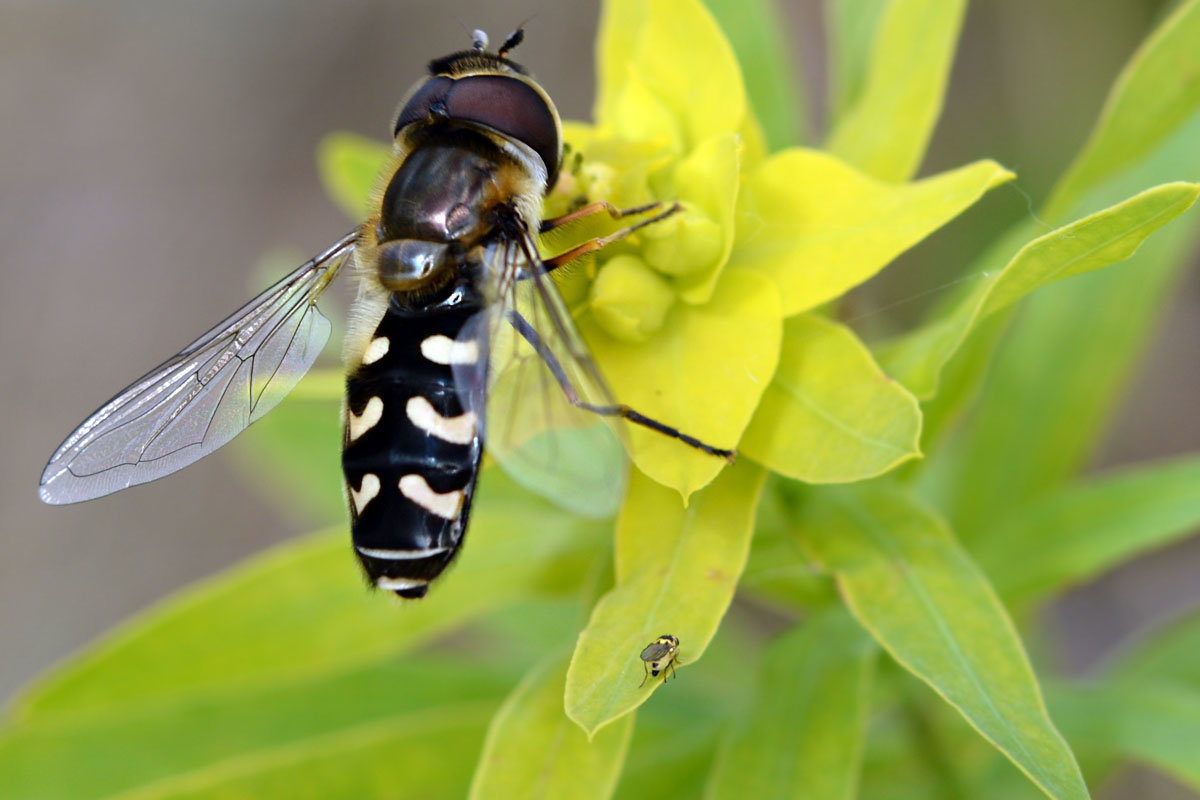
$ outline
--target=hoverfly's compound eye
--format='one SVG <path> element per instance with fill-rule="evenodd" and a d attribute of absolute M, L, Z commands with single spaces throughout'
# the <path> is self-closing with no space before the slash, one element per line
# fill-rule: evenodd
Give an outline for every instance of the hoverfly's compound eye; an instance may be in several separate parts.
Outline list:
<path fill-rule="evenodd" d="M 406 125 L 439 117 L 482 125 L 526 145 L 541 158 L 547 173 L 547 187 L 553 186 L 557 175 L 560 146 L 556 115 L 544 96 L 523 80 L 503 75 L 470 75 L 457 79 L 441 76 L 431 78 L 413 94 L 398 116 L 394 131 L 397 136 Z"/>
<path fill-rule="evenodd" d="M 394 129 L 394 135 L 398 135 L 403 128 L 412 123 L 422 121 L 436 115 L 447 115 L 445 98 L 454 83 L 454 79 L 442 75 L 427 80 L 409 99 L 397 117 Z"/>

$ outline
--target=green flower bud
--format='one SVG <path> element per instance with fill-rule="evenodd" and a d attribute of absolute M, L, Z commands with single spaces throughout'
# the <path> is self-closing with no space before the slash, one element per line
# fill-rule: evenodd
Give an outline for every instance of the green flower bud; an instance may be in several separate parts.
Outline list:
<path fill-rule="evenodd" d="M 591 310 L 598 324 L 613 337 L 626 342 L 644 342 L 659 330 L 676 298 L 669 282 L 649 268 L 641 259 L 631 255 L 618 255 L 608 261 L 600 270 L 591 288 Z"/>
<path fill-rule="evenodd" d="M 658 224 L 646 233 L 646 241 L 643 252 L 647 262 L 658 271 L 678 277 L 709 271 L 715 267 L 724 250 L 725 239 L 720 225 L 701 213 L 689 209 Z"/>
<path fill-rule="evenodd" d="M 593 161 L 584 163 L 580 171 L 582 180 L 581 194 L 592 201 L 609 200 L 612 196 L 614 191 L 613 184 L 617 177 L 616 172 L 613 167 L 605 163 Z"/>

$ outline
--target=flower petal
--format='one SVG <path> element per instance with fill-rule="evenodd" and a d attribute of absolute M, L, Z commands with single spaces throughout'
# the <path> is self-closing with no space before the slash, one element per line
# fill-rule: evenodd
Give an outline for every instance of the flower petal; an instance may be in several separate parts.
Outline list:
<path fill-rule="evenodd" d="M 599 85 L 595 117 L 601 126 L 614 127 L 621 123 L 619 100 L 632 76 L 630 65 L 636 65 L 637 74 L 647 87 L 675 116 L 690 147 L 712 136 L 741 130 L 747 104 L 740 69 L 729 42 L 707 9 L 697 0 L 617 0 L 605 4 L 601 25 L 598 58 Z"/>
<path fill-rule="evenodd" d="M 794 147 L 770 158 L 748 179 L 738 200 L 738 238 L 730 263 L 763 272 L 779 286 L 786 317 L 814 307 L 837 296 L 874 275 L 890 261 L 977 201 L 983 193 L 1015 176 L 997 163 L 986 160 L 907 184 L 889 184 L 872 179 L 826 153 Z"/>
<path fill-rule="evenodd" d="M 633 142 L 644 141 L 662 145 L 671 152 L 677 153 L 682 151 L 684 144 L 684 133 L 675 112 L 651 89 L 636 66 L 630 65 L 624 86 L 614 99 L 614 112 L 608 130 L 617 138 Z"/>
<path fill-rule="evenodd" d="M 815 483 L 849 482 L 874 477 L 919 454 L 921 414 L 917 401 L 904 387 L 884 374 L 855 335 L 847 327 L 811 313 L 790 318 L 785 325 L 783 350 L 778 369 L 739 447 L 742 453 L 770 469 L 792 478 Z"/>
<path fill-rule="evenodd" d="M 739 183 L 740 136 L 728 133 L 705 141 L 675 167 L 672 187 L 665 190 L 664 203 L 676 198 L 685 204 L 686 210 L 671 227 L 670 220 L 645 232 L 647 261 L 664 272 L 678 276 L 677 287 L 683 300 L 692 304 L 708 302 L 733 248 L 736 202 Z"/>
<path fill-rule="evenodd" d="M 728 271 L 723 275 L 711 302 L 700 307 L 676 303 L 662 328 L 645 343 L 624 343 L 605 334 L 590 316 L 579 321 L 582 330 L 617 399 L 641 413 L 717 447 L 730 448 L 737 444 L 773 374 L 778 363 L 782 326 L 776 291 L 769 281 L 747 270 Z M 631 424 L 631 455 L 639 469 L 660 483 L 677 489 L 686 501 L 689 495 L 711 481 L 727 462 L 661 434 Z"/>

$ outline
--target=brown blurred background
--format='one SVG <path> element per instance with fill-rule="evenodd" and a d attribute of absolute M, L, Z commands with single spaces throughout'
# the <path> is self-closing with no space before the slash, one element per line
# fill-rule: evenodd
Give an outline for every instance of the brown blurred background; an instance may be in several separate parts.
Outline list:
<path fill-rule="evenodd" d="M 592 50 L 598 6 L 589 0 L 460 0 L 454 3 L 396 0 L 189 2 L 43 2 L 7 0 L 0 9 L 0 238 L 2 242 L 0 442 L 0 701 L 50 664 L 155 599 L 302 529 L 294 520 L 282 520 L 218 455 L 162 481 L 79 506 L 52 508 L 39 504 L 34 490 L 44 462 L 70 428 L 117 390 L 221 318 L 264 285 L 250 267 L 281 244 L 310 255 L 350 228 L 319 187 L 312 152 L 322 133 L 345 128 L 382 139 L 395 104 L 430 57 L 469 45 L 469 28 L 482 27 L 497 41 L 532 15 L 518 57 L 539 76 L 565 117 L 586 118 L 592 102 Z M 923 173 L 990 156 L 1019 171 L 1021 187 L 1039 201 L 1086 136 L 1115 75 L 1167 4 L 1162 0 L 977 0 L 971 4 L 946 109 Z M 1104 450 L 1101 465 L 1200 450 L 1200 272 L 1193 267 Z M 1063 600 L 1054 614 L 1069 671 L 1084 671 L 1140 626 L 1198 599 L 1200 547 L 1195 541 L 1134 563 Z M 919 308 L 917 300 L 986 239 L 1029 212 L 1021 194 L 1001 188 L 963 219 L 905 258 L 867 297 L 902 318 Z M 782 0 L 790 37 L 814 107 L 823 101 L 823 45 L 820 0 Z M 1133 775 L 1112 788 L 1111 797 L 1189 797 L 1164 781 Z M 1196 210 L 1178 224 L 1200 225 Z"/>

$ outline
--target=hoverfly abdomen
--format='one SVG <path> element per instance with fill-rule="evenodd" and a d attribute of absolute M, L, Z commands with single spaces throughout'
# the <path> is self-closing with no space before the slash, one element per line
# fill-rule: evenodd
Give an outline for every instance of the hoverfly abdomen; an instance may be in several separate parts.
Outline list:
<path fill-rule="evenodd" d="M 453 364 L 487 356 L 456 340 L 467 320 L 482 308 L 482 300 L 468 281 L 457 286 L 441 301 L 408 308 L 393 297 L 357 365 L 348 373 L 343 462 L 356 552 L 372 584 L 407 598 L 423 597 L 429 582 L 443 571 L 458 550 L 466 526 L 482 452 L 476 414 L 463 408 L 454 384 Z"/>

